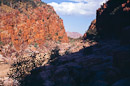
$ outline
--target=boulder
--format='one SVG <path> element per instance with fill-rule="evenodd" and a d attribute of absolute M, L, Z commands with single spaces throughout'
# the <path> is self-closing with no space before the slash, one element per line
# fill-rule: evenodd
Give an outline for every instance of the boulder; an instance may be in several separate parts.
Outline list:
<path fill-rule="evenodd" d="M 113 65 L 121 70 L 124 74 L 124 75 L 128 76 L 129 75 L 130 77 L 129 71 L 130 73 L 130 68 L 129 70 L 130 66 L 130 51 L 118 51 L 114 53 L 113 58 Z"/>
<path fill-rule="evenodd" d="M 112 86 L 130 86 L 130 78 L 127 78 L 120 80 L 114 83 Z"/>

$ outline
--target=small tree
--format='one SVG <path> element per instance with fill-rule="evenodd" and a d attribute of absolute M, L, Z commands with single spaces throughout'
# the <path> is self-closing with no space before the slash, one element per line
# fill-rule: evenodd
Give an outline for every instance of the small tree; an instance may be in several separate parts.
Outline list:
<path fill-rule="evenodd" d="M 1 5 L 3 5 L 3 0 L 1 0 Z"/>
<path fill-rule="evenodd" d="M 51 53 L 50 59 L 53 60 L 60 56 L 59 52 L 60 50 L 58 46 L 56 46 L 55 49 L 52 50 Z"/>
<path fill-rule="evenodd" d="M 13 6 L 13 0 L 9 0 L 10 6 L 13 7 L 12 4 Z"/>

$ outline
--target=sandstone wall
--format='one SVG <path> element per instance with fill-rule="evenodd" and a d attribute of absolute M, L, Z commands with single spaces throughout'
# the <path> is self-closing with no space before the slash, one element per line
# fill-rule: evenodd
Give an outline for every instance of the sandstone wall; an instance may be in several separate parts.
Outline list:
<path fill-rule="evenodd" d="M 63 20 L 59 17 L 51 6 L 44 3 L 36 0 L 37 1 L 25 2 L 17 2 L 13 3 L 12 7 L 7 4 L 1 5 L 0 8 L 0 41 L 4 42 L 3 43 L 3 44 L 12 43 L 18 51 L 19 48 L 20 50 L 20 46 L 23 44 L 27 45 L 33 43 L 43 44 L 45 40 L 51 40 L 63 42 L 68 42 L 67 34 L 66 34 L 63 23 Z"/>

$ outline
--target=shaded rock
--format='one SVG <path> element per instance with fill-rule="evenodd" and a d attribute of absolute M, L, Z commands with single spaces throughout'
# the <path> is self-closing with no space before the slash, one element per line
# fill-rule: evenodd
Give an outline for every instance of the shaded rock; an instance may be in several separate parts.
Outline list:
<path fill-rule="evenodd" d="M 115 81 L 120 80 L 121 76 L 121 71 L 118 69 L 114 67 L 110 67 L 106 69 L 105 72 L 104 76 L 104 80 L 110 84 L 114 83 Z"/>
<path fill-rule="evenodd" d="M 113 0 L 108 0 L 106 3 L 101 6 L 102 7 L 97 10 L 96 26 L 98 34 L 100 37 L 105 39 L 106 38 L 123 38 L 121 37 L 126 38 L 121 35 L 123 34 L 127 34 L 127 32 L 124 33 L 122 32 L 125 28 L 126 27 L 130 25 L 130 15 L 129 17 L 130 12 L 129 7 L 130 9 L 130 4 L 129 0 L 122 0 L 124 1 L 120 0 L 119 1 Z M 130 37 L 129 33 L 127 36 L 129 36 Z M 127 37 L 126 40 L 128 40 Z M 127 8 L 126 10 L 124 9 Z"/>
<path fill-rule="evenodd" d="M 116 67 L 123 68 L 126 66 L 128 66 L 130 61 L 129 56 L 130 58 L 130 51 L 118 51 L 114 53 L 113 58 L 113 62 Z"/>
<path fill-rule="evenodd" d="M 83 54 L 85 55 L 89 55 L 93 53 L 93 49 L 90 45 L 90 47 L 86 47 L 86 49 L 84 46 Z"/>
<path fill-rule="evenodd" d="M 54 86 L 54 83 L 48 80 L 47 79 L 43 85 L 46 86 Z"/>
<path fill-rule="evenodd" d="M 114 66 L 115 66 L 121 70 L 123 72 L 124 72 L 125 75 L 130 75 L 129 73 L 130 71 L 129 67 L 130 69 L 130 51 L 118 51 L 114 53 L 113 58 L 113 62 Z"/>
<path fill-rule="evenodd" d="M 122 36 L 121 44 L 130 44 L 130 38 L 129 40 L 130 34 L 129 36 L 130 32 L 130 26 L 128 26 L 124 28 L 123 27 Z"/>
<path fill-rule="evenodd" d="M 108 86 L 108 83 L 103 81 L 101 81 L 99 80 L 95 82 L 92 86 Z"/>
<path fill-rule="evenodd" d="M 98 9 L 97 12 L 96 20 L 92 21 L 92 22 L 88 30 L 84 35 L 84 39 L 96 39 L 94 38 L 99 39 L 99 38 L 102 39 L 118 39 L 122 40 L 122 42 L 129 44 L 130 44 L 129 42 L 130 42 L 129 38 L 130 36 L 129 32 L 130 32 L 129 28 L 130 24 L 130 15 L 129 17 L 130 11 L 130 1 L 128 0 L 122 0 L 124 1 L 120 0 L 119 1 L 113 0 L 108 0 L 107 2 L 100 6 L 102 7 Z"/>
<path fill-rule="evenodd" d="M 116 82 L 111 86 L 130 86 L 130 78 L 125 78 L 127 79 L 125 79 L 120 80 Z"/>

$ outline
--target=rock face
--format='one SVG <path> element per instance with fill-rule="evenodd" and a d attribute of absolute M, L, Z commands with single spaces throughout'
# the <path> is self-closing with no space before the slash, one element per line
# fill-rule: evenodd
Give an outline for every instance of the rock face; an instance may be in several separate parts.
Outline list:
<path fill-rule="evenodd" d="M 81 34 L 77 32 L 67 32 L 67 36 L 71 38 L 78 38 L 82 37 L 82 34 Z"/>
<path fill-rule="evenodd" d="M 129 33 L 122 33 L 126 31 L 126 32 L 129 31 L 130 28 L 126 28 L 128 29 L 125 28 L 130 26 L 130 1 L 130 0 L 108 0 L 106 3 L 101 6 L 102 7 L 97 10 L 97 15 L 96 19 L 97 21 L 96 25 L 98 33 L 102 38 L 113 38 L 113 37 L 117 38 L 121 38 L 126 34 L 130 37 L 130 35 L 127 34 Z"/>
<path fill-rule="evenodd" d="M 0 9 L 0 42 L 2 42 L 4 44 L 10 43 L 14 45 L 17 50 L 19 50 L 21 45 L 35 44 L 36 43 L 40 45 L 41 44 L 46 40 L 51 40 L 63 42 L 68 42 L 68 38 L 64 28 L 63 21 L 56 13 L 52 7 L 51 6 L 44 3 L 39 0 L 13 0 L 12 2 L 10 1 L 4 0 L 3 4 L 1 4 Z"/>
<path fill-rule="evenodd" d="M 95 21 L 93 21 L 87 32 L 84 36 L 85 40 L 86 38 L 88 33 L 90 33 L 92 35 L 94 34 L 89 32 L 95 32 L 94 33 L 97 37 L 99 36 L 101 38 L 105 38 L 103 39 L 110 38 L 117 38 L 122 40 L 128 43 L 130 43 L 129 36 L 130 38 L 130 15 L 129 17 L 130 13 L 130 0 L 109 0 L 101 6 L 102 7 L 97 10 L 97 16 Z"/>
<path fill-rule="evenodd" d="M 102 49 L 102 56 L 104 52 L 106 52 L 104 55 L 112 56 L 110 57 L 112 61 L 112 65 L 108 68 L 111 68 L 106 70 L 106 71 L 110 71 L 109 72 L 105 74 L 105 79 L 107 83 L 111 84 L 110 86 L 128 86 L 130 85 L 129 81 L 130 81 L 128 77 L 130 77 L 130 57 L 130 36 L 130 0 L 109 0 L 101 6 L 102 7 L 97 10 L 97 14 L 95 22 L 93 21 L 90 26 L 88 31 L 83 35 L 84 39 L 88 39 L 99 38 L 101 39 L 98 39 L 99 45 L 97 45 L 98 48 L 105 47 L 107 48 Z M 102 46 L 99 44 L 103 43 L 105 44 L 105 42 L 103 42 L 104 39 L 108 41 L 110 41 L 109 42 L 108 44 Z M 112 47 L 114 44 L 119 44 L 114 48 L 113 46 L 113 49 L 107 49 L 109 48 L 105 46 L 107 46 Z M 98 82 L 98 84 L 100 83 L 100 86 L 108 86 L 110 85 L 101 85 L 102 83 L 100 82 Z M 102 72 L 100 76 L 100 74 L 96 74 L 99 75 L 101 79 L 103 79 L 102 74 Z M 127 45 L 122 45 L 122 43 L 127 43 Z M 114 42 L 118 40 L 118 43 Z M 93 86 L 98 86 L 96 85 L 90 85 Z M 115 41 L 112 41 L 110 40 L 114 40 Z M 106 57 L 107 56 L 103 57 L 106 58 Z M 96 69 L 95 67 L 94 71 Z M 118 47 L 117 49 L 115 48 Z M 96 49 L 95 47 L 94 49 Z M 98 67 L 97 69 L 99 69 Z M 111 44 L 110 42 L 111 41 Z"/>
<path fill-rule="evenodd" d="M 96 19 L 92 21 L 91 25 L 90 25 L 88 30 L 84 35 L 83 37 L 84 39 L 91 38 L 97 34 L 96 23 Z"/>

